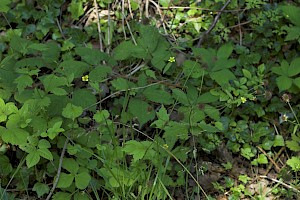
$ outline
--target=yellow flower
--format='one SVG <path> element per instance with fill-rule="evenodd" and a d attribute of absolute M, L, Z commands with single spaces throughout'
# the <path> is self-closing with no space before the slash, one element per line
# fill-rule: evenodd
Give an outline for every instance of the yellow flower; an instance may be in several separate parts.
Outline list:
<path fill-rule="evenodd" d="M 175 57 L 170 57 L 168 61 L 168 62 L 172 63 L 175 62 Z"/>
<path fill-rule="evenodd" d="M 168 149 L 169 146 L 166 144 L 165 144 L 162 146 L 166 149 Z"/>
<path fill-rule="evenodd" d="M 242 103 L 244 103 L 248 100 L 244 97 L 242 97 L 240 98 Z"/>
<path fill-rule="evenodd" d="M 82 77 L 82 81 L 88 82 L 87 81 L 89 80 L 89 76 L 87 75 L 83 76 Z"/>

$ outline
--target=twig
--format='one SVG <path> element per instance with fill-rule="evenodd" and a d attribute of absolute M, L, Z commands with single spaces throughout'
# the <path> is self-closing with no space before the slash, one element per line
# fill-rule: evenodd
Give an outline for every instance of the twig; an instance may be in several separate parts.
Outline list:
<path fill-rule="evenodd" d="M 98 30 L 99 38 L 100 51 L 103 52 L 102 36 L 101 34 L 100 19 L 99 13 L 98 10 L 98 5 L 96 0 L 94 0 L 95 7 L 96 11 L 97 19 L 97 26 Z"/>
<path fill-rule="evenodd" d="M 295 192 L 300 194 L 300 191 L 297 189 L 279 180 L 274 179 L 267 176 L 260 176 L 258 177 L 268 179 L 272 181 L 280 184 L 289 189 L 293 190 Z"/>
<path fill-rule="evenodd" d="M 50 192 L 47 197 L 46 200 L 50 200 L 51 197 L 55 190 L 59 180 L 61 172 L 62 165 L 65 152 L 69 139 L 68 137 L 67 137 L 62 150 L 59 162 L 59 164 L 56 177 Z"/>
<path fill-rule="evenodd" d="M 214 19 L 213 23 L 212 24 L 208 30 L 204 32 L 203 36 L 199 39 L 197 46 L 199 48 L 201 45 L 206 35 L 208 35 L 212 30 L 215 26 L 217 22 L 218 21 L 221 14 L 229 4 L 231 1 L 232 0 L 228 0 L 221 9 L 218 13 Z"/>
<path fill-rule="evenodd" d="M 268 157 L 268 158 L 275 167 L 275 171 L 278 172 L 280 172 L 280 168 L 270 156 L 260 147 L 258 145 L 257 147 L 264 155 Z"/>
<path fill-rule="evenodd" d="M 56 18 L 56 22 L 60 32 L 64 40 L 66 40 L 66 38 L 62 30 L 59 20 Z"/>
<path fill-rule="evenodd" d="M 278 154 L 277 152 L 273 160 L 276 161 L 279 157 L 283 151 L 284 149 L 285 151 L 285 147 L 282 147 L 278 152 Z M 265 171 L 265 175 L 267 175 L 271 169 L 273 165 L 272 161 L 267 168 L 266 173 Z"/>

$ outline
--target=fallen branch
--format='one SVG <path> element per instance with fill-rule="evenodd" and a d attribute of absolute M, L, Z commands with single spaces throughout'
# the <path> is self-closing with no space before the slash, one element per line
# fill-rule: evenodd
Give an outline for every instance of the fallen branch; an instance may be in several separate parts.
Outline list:
<path fill-rule="evenodd" d="M 210 33 L 215 26 L 217 22 L 218 21 L 221 14 L 229 4 L 231 1 L 232 0 L 228 0 L 221 9 L 218 13 L 214 19 L 213 23 L 212 24 L 208 30 L 204 32 L 203 36 L 201 37 L 200 38 L 197 45 L 198 49 L 200 47 L 203 41 L 207 34 L 208 35 Z"/>

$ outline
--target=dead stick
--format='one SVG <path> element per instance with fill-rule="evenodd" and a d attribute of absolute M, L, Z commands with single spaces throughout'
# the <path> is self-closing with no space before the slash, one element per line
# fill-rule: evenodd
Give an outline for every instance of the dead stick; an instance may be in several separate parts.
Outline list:
<path fill-rule="evenodd" d="M 221 14 L 225 9 L 231 1 L 232 0 L 228 0 L 221 9 L 218 13 L 214 19 L 213 23 L 212 24 L 209 29 L 205 32 L 204 33 L 203 35 L 199 40 L 197 45 L 198 49 L 201 45 L 206 35 L 208 35 L 212 30 L 215 26 L 217 22 L 218 21 Z"/>

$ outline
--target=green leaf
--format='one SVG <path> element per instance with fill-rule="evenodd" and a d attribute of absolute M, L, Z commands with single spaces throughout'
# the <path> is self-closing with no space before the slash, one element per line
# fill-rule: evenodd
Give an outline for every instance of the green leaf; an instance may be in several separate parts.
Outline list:
<path fill-rule="evenodd" d="M 288 19 L 294 24 L 298 27 L 300 27 L 300 20 L 299 22 L 300 16 L 300 8 L 292 5 L 283 5 L 285 6 L 280 6 L 280 7 L 282 10 L 284 14 L 284 16 Z"/>
<path fill-rule="evenodd" d="M 246 175 L 239 175 L 238 180 L 243 182 L 245 184 L 250 180 L 252 179 Z"/>
<path fill-rule="evenodd" d="M 268 160 L 266 156 L 263 154 L 259 154 L 259 157 L 255 160 L 257 160 L 258 164 L 268 164 Z"/>
<path fill-rule="evenodd" d="M 48 150 L 50 149 L 45 148 L 41 148 L 37 150 L 37 151 L 41 157 L 42 157 L 48 160 L 53 161 L 53 157 L 51 151 Z"/>
<path fill-rule="evenodd" d="M 80 16 L 84 14 L 84 11 L 83 6 L 81 1 L 77 2 L 76 1 L 72 1 L 69 5 L 68 10 L 70 13 L 71 11 L 72 19 L 77 20 L 78 20 Z"/>
<path fill-rule="evenodd" d="M 64 192 L 56 192 L 53 196 L 52 200 L 71 200 L 72 194 Z"/>
<path fill-rule="evenodd" d="M 72 119 L 73 121 L 82 114 L 83 110 L 82 107 L 76 106 L 70 103 L 68 103 L 66 107 L 63 110 L 62 115 L 66 118 Z"/>
<path fill-rule="evenodd" d="M 132 140 L 125 143 L 125 147 L 123 149 L 124 152 L 130 155 L 133 155 L 133 162 L 136 162 L 144 157 L 148 150 L 149 151 L 152 147 L 153 149 L 152 142 L 146 141 L 139 142 L 135 140 Z"/>
<path fill-rule="evenodd" d="M 0 3 L 0 12 L 8 13 L 6 12 L 10 10 L 9 6 L 11 2 L 11 0 L 1 0 Z"/>
<path fill-rule="evenodd" d="M 293 60 L 290 65 L 288 72 L 288 76 L 291 77 L 299 74 L 300 72 L 300 58 L 297 58 Z"/>
<path fill-rule="evenodd" d="M 50 190 L 49 186 L 47 184 L 38 182 L 36 183 L 35 183 L 33 188 L 32 190 L 36 192 L 38 196 L 38 198 L 39 198 L 45 194 L 47 194 Z"/>
<path fill-rule="evenodd" d="M 13 145 L 23 145 L 27 142 L 27 138 L 29 135 L 30 134 L 26 131 L 22 129 L 10 127 L 11 128 L 5 129 L 5 128 L 0 126 L 0 129 L 2 133 L 2 140 L 7 143 L 9 143 Z"/>
<path fill-rule="evenodd" d="M 299 89 L 300 87 L 300 77 L 299 77 L 295 79 L 294 78 L 293 82 Z"/>
<path fill-rule="evenodd" d="M 151 126 L 155 125 L 156 129 L 157 128 L 163 129 L 166 124 L 169 120 L 169 116 L 165 107 L 162 104 L 162 106 L 158 112 L 156 113 L 158 118 L 158 120 L 157 120 L 151 124 Z"/>
<path fill-rule="evenodd" d="M 58 89 L 59 87 L 64 86 L 68 84 L 67 79 L 64 77 L 59 77 L 53 74 L 49 74 L 51 75 L 47 75 L 40 77 L 40 79 L 44 86 L 46 92 L 52 92 L 53 94 L 61 96 L 61 95 L 65 95 L 68 93 L 63 89 L 61 87 L 59 91 Z"/>
<path fill-rule="evenodd" d="M 91 176 L 86 172 L 81 172 L 83 173 L 76 174 L 75 177 L 75 183 L 76 187 L 82 190 L 86 188 L 89 184 L 91 180 Z"/>
<path fill-rule="evenodd" d="M 300 150 L 300 142 L 297 142 L 296 140 L 292 140 L 290 141 L 286 141 L 286 144 L 289 149 L 295 152 L 299 152 Z"/>
<path fill-rule="evenodd" d="M 89 64 L 94 65 L 98 65 L 102 62 L 100 61 L 109 61 L 110 58 L 108 54 L 105 53 L 100 51 L 97 49 L 93 49 L 85 47 L 76 47 L 75 50 L 76 54 L 80 56 L 81 57 L 83 61 L 87 62 Z M 103 66 L 101 65 L 100 65 L 101 67 Z M 98 68 L 97 66 L 96 68 Z"/>
<path fill-rule="evenodd" d="M 252 79 L 252 75 L 250 71 L 246 69 L 242 69 L 243 75 L 248 79 Z"/>
<path fill-rule="evenodd" d="M 131 49 L 135 48 L 135 45 L 130 41 L 124 41 L 121 43 L 114 49 L 113 54 L 115 59 L 118 60 L 124 60 L 128 59 L 131 55 Z"/>
<path fill-rule="evenodd" d="M 60 72 L 67 76 L 73 73 L 75 78 L 81 77 L 89 69 L 89 65 L 87 63 L 80 61 L 70 60 L 66 60 L 68 61 L 62 61 L 64 62 L 60 63 L 59 67 L 61 71 Z"/>
<path fill-rule="evenodd" d="M 219 110 L 213 107 L 214 106 L 205 105 L 204 110 L 205 114 L 206 114 L 211 118 L 216 121 L 218 121 L 220 118 L 220 114 Z"/>
<path fill-rule="evenodd" d="M 94 105 L 97 101 L 96 97 L 95 96 L 92 92 L 91 90 L 85 89 L 78 89 L 73 92 L 71 103 L 76 106 L 78 106 L 82 108 L 88 108 L 89 106 L 89 110 L 94 111 L 96 111 L 96 107 L 95 106 L 91 107 L 91 105 Z"/>
<path fill-rule="evenodd" d="M 113 79 L 115 80 L 111 81 L 112 86 L 117 90 L 120 91 L 124 91 L 129 89 L 135 86 L 135 84 L 123 78 L 116 78 L 118 79 Z"/>
<path fill-rule="evenodd" d="M 228 59 L 231 54 L 233 50 L 233 47 L 231 43 L 227 43 L 227 44 L 221 46 L 217 52 L 217 59 Z"/>
<path fill-rule="evenodd" d="M 38 43 L 34 43 L 28 46 L 29 50 L 30 49 L 41 51 L 47 51 L 49 48 L 47 44 Z"/>
<path fill-rule="evenodd" d="M 20 76 L 14 81 L 17 85 L 18 90 L 20 93 L 23 92 L 26 87 L 32 86 L 33 82 L 32 78 L 28 75 L 22 75 Z"/>
<path fill-rule="evenodd" d="M 40 158 L 39 152 L 35 151 L 33 151 L 29 153 L 26 157 L 26 164 L 29 169 L 31 167 L 34 166 L 39 162 Z"/>
<path fill-rule="evenodd" d="M 45 136 L 42 137 L 44 137 L 48 136 L 51 140 L 55 138 L 58 134 L 65 131 L 62 127 L 61 129 L 62 122 L 61 120 L 56 122 L 55 122 L 51 128 L 48 128 L 47 133 Z"/>
<path fill-rule="evenodd" d="M 300 171 L 300 158 L 298 157 L 293 156 L 292 158 L 288 159 L 286 163 L 287 163 L 287 165 L 291 167 L 294 172 L 296 172 Z"/>
<path fill-rule="evenodd" d="M 0 175 L 4 177 L 8 176 L 11 172 L 12 172 L 13 168 L 8 157 L 4 155 L 3 156 L 3 152 L 1 152 L 0 157 Z M 2 146 L 3 147 L 5 147 L 3 143 Z M 0 135 L 1 137 L 1 133 Z"/>
<path fill-rule="evenodd" d="M 60 175 L 59 180 L 57 186 L 57 188 L 66 188 L 70 187 L 74 179 L 74 176 L 76 175 L 71 174 L 67 174 L 63 172 Z"/>
<path fill-rule="evenodd" d="M 110 115 L 110 114 L 107 110 L 103 110 L 99 111 L 99 109 L 96 114 L 94 114 L 93 118 L 97 123 L 101 123 L 106 121 Z"/>
<path fill-rule="evenodd" d="M 284 140 L 282 135 L 276 135 L 275 138 L 273 146 L 275 147 L 280 146 L 284 146 Z"/>
<path fill-rule="evenodd" d="M 137 117 L 138 122 L 139 120 L 140 126 L 141 126 L 150 120 L 154 119 L 155 115 L 155 113 L 153 107 L 144 101 L 137 99 L 130 99 L 128 106 L 128 111 L 133 114 L 134 117 Z"/>
<path fill-rule="evenodd" d="M 287 26 L 283 26 L 281 29 L 286 31 L 287 33 L 287 37 L 286 35 L 285 41 L 287 41 L 298 40 L 300 36 L 300 27 L 296 26 L 289 27 Z"/>
<path fill-rule="evenodd" d="M 228 69 L 224 69 L 219 71 L 213 72 L 212 72 L 209 74 L 211 78 L 217 82 L 220 86 L 224 86 L 222 85 L 229 83 L 230 80 L 236 80 L 236 78 L 234 74 L 230 71 Z"/>
<path fill-rule="evenodd" d="M 208 103 L 210 103 L 218 101 L 219 97 L 218 99 L 218 96 L 215 96 L 210 93 L 211 92 L 207 92 L 202 94 L 201 94 L 197 100 L 197 103 L 205 103 L 203 104 Z"/>
<path fill-rule="evenodd" d="M 138 40 L 138 44 L 142 46 L 144 48 L 144 52 L 146 50 L 151 53 L 152 52 L 155 50 L 158 44 L 160 35 L 157 28 L 153 26 L 150 26 L 140 25 L 140 30 L 141 38 L 142 39 Z"/>
<path fill-rule="evenodd" d="M 156 87 L 158 86 L 153 86 L 151 87 L 147 87 L 143 92 L 143 93 L 147 99 L 154 102 L 159 103 L 166 105 L 169 105 L 173 103 L 173 101 L 172 97 L 169 93 L 165 91 L 161 88 Z"/>
<path fill-rule="evenodd" d="M 70 158 L 65 158 L 63 161 L 62 167 L 72 174 L 76 174 L 77 173 L 79 169 L 79 165 L 78 164 L 74 159 Z"/>
<path fill-rule="evenodd" d="M 181 90 L 177 88 L 173 89 L 172 88 L 173 98 L 177 101 L 178 101 L 183 104 L 185 105 L 189 105 L 189 101 L 186 94 Z"/>
<path fill-rule="evenodd" d="M 204 70 L 199 63 L 196 62 L 191 60 L 186 60 L 185 62 L 184 60 L 183 67 L 183 71 L 186 77 L 199 78 L 203 76 L 204 76 L 205 72 Z"/>
<path fill-rule="evenodd" d="M 100 66 L 96 66 L 89 74 L 89 80 L 93 82 L 98 82 L 98 83 L 102 82 L 106 79 L 108 74 L 112 72 L 112 68 L 107 66 L 99 65 Z"/>
<path fill-rule="evenodd" d="M 291 89 L 291 87 L 293 83 L 293 79 L 290 78 L 286 76 L 278 76 L 280 77 L 276 78 L 276 82 L 279 89 L 279 92 L 281 92 L 285 90 L 288 90 L 290 87 Z"/>

